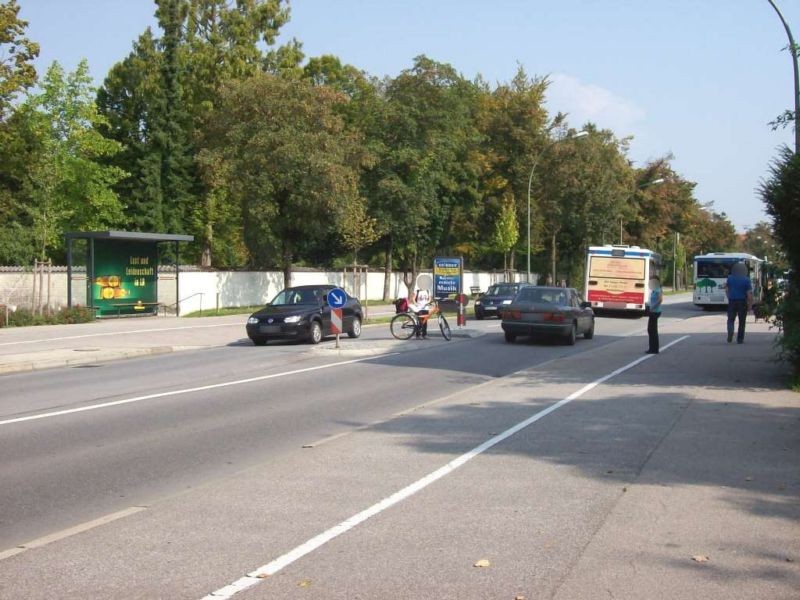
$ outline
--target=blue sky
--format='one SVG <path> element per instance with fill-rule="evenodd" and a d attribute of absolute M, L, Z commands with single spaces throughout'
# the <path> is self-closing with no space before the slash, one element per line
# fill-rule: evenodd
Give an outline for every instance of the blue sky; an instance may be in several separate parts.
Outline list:
<path fill-rule="evenodd" d="M 785 32 L 767 0 L 494 0 L 293 0 L 291 18 L 280 39 L 298 38 L 308 56 L 330 53 L 376 76 L 395 76 L 420 54 L 452 64 L 469 79 L 479 74 L 489 82 L 508 81 L 521 63 L 530 74 L 550 76 L 549 110 L 568 112 L 571 125 L 579 128 L 587 119 L 614 131 L 618 137 L 632 136 L 630 157 L 637 165 L 672 152 L 677 172 L 698 184 L 695 192 L 699 202 L 713 202 L 714 210 L 726 212 L 740 231 L 765 218 L 756 189 L 779 145 L 794 143 L 791 129 L 772 132 L 767 123 L 792 105 L 792 73 Z M 19 0 L 22 18 L 29 21 L 29 36 L 41 44 L 40 73 L 55 59 L 70 70 L 85 56 L 98 84 L 112 65 L 126 56 L 135 38 L 153 21 L 154 4 L 149 0 Z M 796 37 L 800 39 L 800 1 L 776 0 Z"/>

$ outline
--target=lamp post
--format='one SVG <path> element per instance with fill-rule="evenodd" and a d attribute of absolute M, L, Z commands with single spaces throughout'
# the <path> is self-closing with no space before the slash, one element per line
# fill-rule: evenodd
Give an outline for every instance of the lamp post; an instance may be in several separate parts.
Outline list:
<path fill-rule="evenodd" d="M 550 141 L 536 156 L 533 162 L 529 177 L 527 196 L 527 276 L 526 281 L 530 284 L 531 276 L 531 191 L 533 175 L 537 164 L 541 156 L 552 146 L 564 140 L 575 139 L 589 135 L 589 131 L 583 131 Z"/>
<path fill-rule="evenodd" d="M 789 42 L 789 51 L 792 61 L 794 81 L 794 114 L 795 136 L 795 153 L 800 155 L 800 75 L 798 71 L 798 58 L 797 56 L 798 48 L 795 42 L 791 31 L 787 23 L 782 14 L 773 0 L 767 0 L 778 15 L 786 31 Z"/>

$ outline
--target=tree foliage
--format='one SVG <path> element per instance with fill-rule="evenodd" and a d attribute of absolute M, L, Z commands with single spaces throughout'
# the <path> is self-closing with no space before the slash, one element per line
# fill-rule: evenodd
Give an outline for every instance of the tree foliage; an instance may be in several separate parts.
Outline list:
<path fill-rule="evenodd" d="M 39 53 L 39 45 L 25 37 L 26 21 L 19 19 L 19 6 L 16 0 L 8 0 L 0 4 L 0 123 L 4 120 L 9 107 L 16 96 L 33 86 L 37 77 L 33 62 Z"/>
<path fill-rule="evenodd" d="M 694 184 L 672 170 L 670 155 L 635 169 L 628 156 L 628 139 L 586 122 L 580 140 L 564 113 L 549 114 L 546 105 L 548 78 L 529 75 L 520 65 L 512 80 L 491 85 L 479 77 L 468 81 L 454 66 L 421 55 L 396 76 L 379 79 L 329 54 L 306 59 L 297 39 L 278 44 L 279 34 L 289 18 L 289 2 L 278 0 L 154 0 L 158 28 L 141 33 L 127 57 L 112 67 L 92 103 L 86 70 L 67 75 L 55 69 L 43 79 L 41 90 L 14 108 L 11 98 L 26 93 L 36 80 L 30 62 L 39 49 L 25 37 L 15 0 L 0 3 L 0 46 L 16 50 L 0 63 L 0 262 L 26 263 L 35 255 L 57 255 L 64 228 L 116 226 L 139 231 L 192 233 L 196 240 L 184 256 L 205 267 L 282 267 L 289 276 L 293 265 L 359 261 L 403 271 L 409 287 L 434 255 L 463 255 L 473 268 L 516 268 L 527 252 L 530 231 L 533 270 L 578 282 L 587 245 L 619 240 L 671 253 L 676 233 L 681 233 L 681 261 L 698 252 L 730 249 L 738 242 L 728 217 L 703 208 L 694 196 Z"/>
<path fill-rule="evenodd" d="M 346 100 L 344 96 L 328 88 L 312 85 L 304 80 L 289 80 L 267 74 L 261 74 L 222 89 L 219 106 L 207 123 L 209 147 L 205 154 L 207 163 L 219 165 L 218 172 L 224 174 L 219 181 L 228 199 L 240 206 L 243 238 L 248 251 L 248 264 L 256 266 L 274 264 L 275 256 L 280 256 L 286 279 L 290 282 L 292 265 L 306 245 L 327 236 L 338 223 L 337 205 L 351 205 L 358 202 L 358 170 L 361 153 L 358 137 L 348 130 L 335 107 Z"/>

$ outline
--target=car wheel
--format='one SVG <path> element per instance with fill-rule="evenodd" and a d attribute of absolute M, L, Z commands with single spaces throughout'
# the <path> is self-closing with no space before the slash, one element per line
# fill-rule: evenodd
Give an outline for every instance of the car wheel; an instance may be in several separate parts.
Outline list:
<path fill-rule="evenodd" d="M 505 332 L 504 337 L 505 337 L 505 341 L 509 343 L 513 343 L 514 342 L 516 338 L 516 334 L 511 332 Z"/>
<path fill-rule="evenodd" d="M 577 326 L 573 323 L 569 332 L 565 340 L 566 344 L 571 346 L 575 345 L 577 336 Z"/>
<path fill-rule="evenodd" d="M 589 329 L 584 333 L 584 338 L 588 340 L 592 339 L 594 337 L 595 323 L 593 318 Z"/>
<path fill-rule="evenodd" d="M 267 341 L 267 337 L 258 337 L 256 338 L 251 338 L 255 346 L 262 346 L 266 345 Z"/>
<path fill-rule="evenodd" d="M 347 333 L 348 337 L 352 338 L 356 338 L 360 337 L 362 328 L 361 321 L 359 317 L 354 317 L 352 322 L 351 329 Z"/>
<path fill-rule="evenodd" d="M 321 324 L 317 321 L 312 321 L 310 325 L 309 338 L 309 342 L 312 344 L 317 344 L 321 342 L 323 337 L 322 329 Z"/>

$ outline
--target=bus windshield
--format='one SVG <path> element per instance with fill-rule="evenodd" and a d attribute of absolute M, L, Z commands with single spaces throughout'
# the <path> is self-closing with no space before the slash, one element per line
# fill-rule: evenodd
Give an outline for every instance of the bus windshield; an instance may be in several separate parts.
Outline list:
<path fill-rule="evenodd" d="M 726 279 L 730 273 L 731 268 L 734 263 L 733 261 L 701 261 L 697 260 L 697 278 L 722 279 Z"/>

